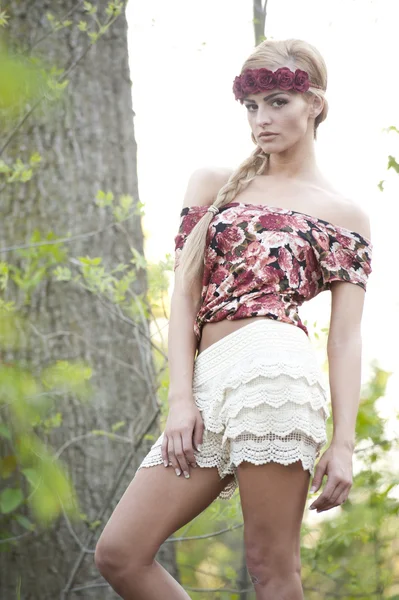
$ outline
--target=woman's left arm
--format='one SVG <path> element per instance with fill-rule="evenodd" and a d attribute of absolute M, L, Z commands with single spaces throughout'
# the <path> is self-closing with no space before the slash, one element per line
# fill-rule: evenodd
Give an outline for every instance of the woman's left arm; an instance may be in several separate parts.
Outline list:
<path fill-rule="evenodd" d="M 365 292 L 361 287 L 347 282 L 334 282 L 331 287 L 332 297 L 331 317 L 327 349 L 329 368 L 329 378 L 333 424 L 333 435 L 329 446 L 318 462 L 312 484 L 315 492 L 320 488 L 324 475 L 328 475 L 328 481 L 322 493 L 311 506 L 321 512 L 341 504 L 347 499 L 352 483 L 352 459 L 355 446 L 355 434 L 356 422 L 360 401 L 362 348 L 361 325 Z"/>
<path fill-rule="evenodd" d="M 351 215 L 351 220 L 346 225 L 348 234 L 340 237 L 341 248 L 335 236 L 330 236 L 330 250 L 325 252 L 321 248 L 320 257 L 323 268 L 323 280 L 329 283 L 331 291 L 331 314 L 327 349 L 333 423 L 333 434 L 331 443 L 318 462 L 310 491 L 316 491 L 320 488 L 324 475 L 328 475 L 328 481 L 322 493 L 311 506 L 320 512 L 342 504 L 347 499 L 352 483 L 352 459 L 355 446 L 355 436 L 356 422 L 360 401 L 362 349 L 361 325 L 367 280 L 371 272 L 371 262 L 372 248 L 370 237 L 370 221 L 368 215 L 356 206 Z M 364 239 L 351 233 L 358 232 Z"/>
<path fill-rule="evenodd" d="M 362 348 L 361 323 L 365 292 L 358 286 L 354 286 L 349 283 L 333 283 L 332 288 L 332 312 L 330 328 L 327 346 L 327 352 L 329 368 L 329 379 L 333 425 L 333 434 L 331 443 L 338 447 L 342 446 L 353 452 L 355 445 L 355 429 L 360 400 Z"/>

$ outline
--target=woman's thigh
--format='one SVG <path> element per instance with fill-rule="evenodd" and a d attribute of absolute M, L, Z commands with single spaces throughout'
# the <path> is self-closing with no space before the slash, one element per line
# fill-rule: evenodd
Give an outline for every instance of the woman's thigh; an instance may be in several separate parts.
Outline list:
<path fill-rule="evenodd" d="M 300 461 L 287 465 L 271 462 L 260 465 L 254 465 L 245 461 L 240 464 L 237 469 L 237 477 L 239 486 L 244 522 L 244 537 L 247 556 L 248 569 L 257 570 L 261 573 L 278 575 L 279 571 L 284 571 L 300 570 L 300 534 L 310 479 L 310 471 L 304 470 Z"/>
<path fill-rule="evenodd" d="M 139 469 L 118 503 L 101 534 L 96 547 L 96 562 L 110 566 L 123 567 L 127 560 L 132 567 L 151 564 L 162 543 L 173 533 L 182 527 L 207 508 L 217 497 L 234 475 L 229 475 L 221 480 L 216 467 L 198 467 L 190 469 L 190 478 L 186 479 L 183 475 L 177 476 L 173 468 L 161 464 Z"/>

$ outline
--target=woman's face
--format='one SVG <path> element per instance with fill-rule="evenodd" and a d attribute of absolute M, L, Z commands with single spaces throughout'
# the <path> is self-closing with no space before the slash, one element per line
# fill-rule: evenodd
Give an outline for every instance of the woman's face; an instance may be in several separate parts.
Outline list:
<path fill-rule="evenodd" d="M 275 89 L 250 95 L 243 100 L 247 110 L 248 121 L 258 145 L 267 153 L 278 153 L 288 149 L 299 142 L 305 135 L 311 125 L 311 136 L 313 140 L 313 121 L 309 121 L 312 109 L 312 105 L 301 92 L 286 91 Z M 259 136 L 263 133 L 275 134 L 268 136 Z"/>

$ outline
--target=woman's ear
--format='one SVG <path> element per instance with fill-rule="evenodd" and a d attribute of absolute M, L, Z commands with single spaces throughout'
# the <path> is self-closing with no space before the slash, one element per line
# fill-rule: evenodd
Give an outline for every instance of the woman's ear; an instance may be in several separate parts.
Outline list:
<path fill-rule="evenodd" d="M 324 105 L 324 101 L 321 97 L 316 95 L 312 95 L 310 106 L 310 116 L 315 119 L 323 110 Z"/>

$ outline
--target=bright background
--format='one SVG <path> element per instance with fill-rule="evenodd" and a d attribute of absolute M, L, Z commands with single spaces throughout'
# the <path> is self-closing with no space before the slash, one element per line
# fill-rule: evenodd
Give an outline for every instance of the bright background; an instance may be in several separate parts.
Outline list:
<path fill-rule="evenodd" d="M 266 23 L 266 36 L 273 39 L 298 38 L 307 40 L 319 49 L 327 63 L 329 114 L 327 120 L 319 126 L 316 147 L 319 166 L 335 187 L 366 209 L 371 219 L 371 236 L 374 247 L 373 270 L 369 280 L 363 319 L 363 357 L 362 382 L 369 380 L 371 360 L 382 368 L 393 372 L 385 396 L 378 405 L 381 415 L 389 419 L 387 426 L 388 438 L 398 434 L 399 354 L 399 288 L 397 238 L 399 175 L 386 169 L 389 154 L 399 157 L 399 134 L 382 131 L 391 125 L 399 126 L 396 66 L 394 60 L 397 50 L 397 25 L 399 18 L 399 3 L 385 0 L 269 0 Z M 150 262 L 160 260 L 168 252 L 174 254 L 174 237 L 177 232 L 185 187 L 192 171 L 203 166 L 235 167 L 254 149 L 244 107 L 233 99 L 232 83 L 246 57 L 254 50 L 252 0 L 154 0 L 150 2 L 129 0 L 127 11 L 129 30 L 129 47 L 135 129 L 138 146 L 139 199 L 146 205 L 143 223 L 146 238 L 145 255 Z M 329 324 L 331 294 L 325 293 L 299 308 L 301 317 L 308 321 L 309 331 L 323 363 L 325 359 L 325 338 L 319 343 L 313 337 L 313 323 L 317 320 L 316 330 Z M 384 193 L 376 185 L 385 179 Z"/>

